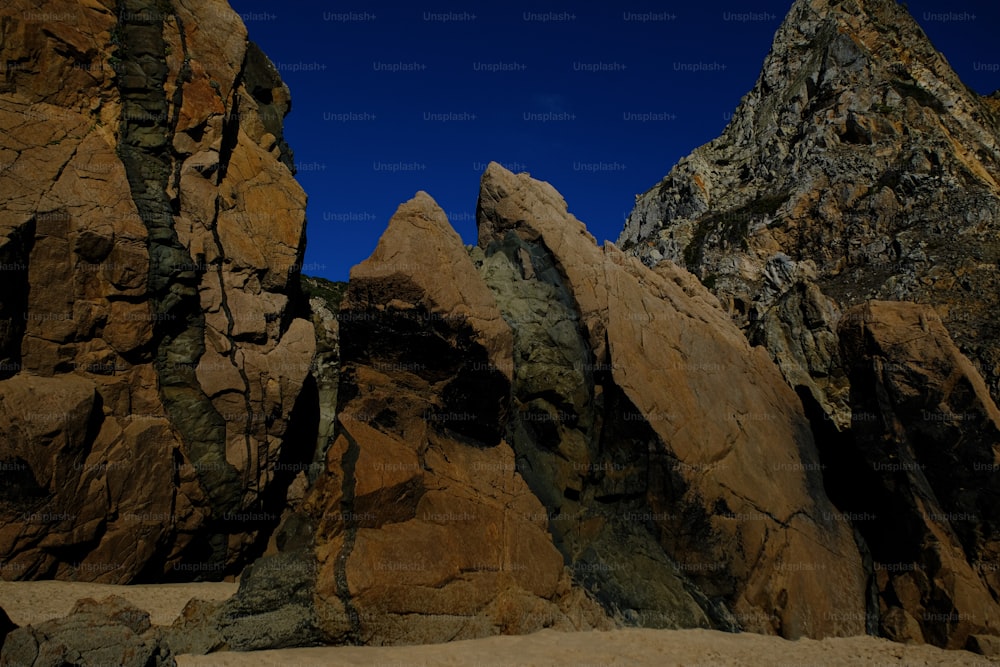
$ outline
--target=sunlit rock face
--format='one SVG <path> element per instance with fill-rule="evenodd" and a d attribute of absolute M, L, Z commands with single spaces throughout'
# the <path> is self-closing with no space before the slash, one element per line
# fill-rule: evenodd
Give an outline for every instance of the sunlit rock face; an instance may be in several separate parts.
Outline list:
<path fill-rule="evenodd" d="M 285 546 L 253 567 L 244 578 L 240 595 L 212 617 L 230 646 L 281 631 L 280 644 L 298 636 L 378 644 L 440 641 L 553 627 L 581 629 L 619 625 L 739 628 L 790 637 L 858 634 L 864 631 L 866 577 L 851 529 L 825 496 L 811 432 L 800 403 L 764 350 L 752 349 L 712 295 L 684 270 L 665 264 L 654 271 L 610 245 L 600 249 L 551 186 L 492 164 L 483 176 L 478 209 L 480 244 L 467 249 L 433 200 L 424 192 L 400 206 L 371 257 L 355 268 L 337 311 L 340 361 L 336 424 L 320 475 L 278 533 Z M 292 571 L 289 558 L 299 564 L 294 604 L 279 603 L 274 595 Z"/>
<path fill-rule="evenodd" d="M 0 11 L 5 28 L 1 57 L 7 64 L 0 87 L 0 197 L 0 261 L 4 268 L 0 329 L 0 457 L 5 482 L 0 503 L 0 560 L 4 579 L 51 577 L 112 582 L 213 578 L 235 573 L 260 551 L 284 500 L 284 465 L 306 454 L 288 440 L 315 348 L 313 327 L 297 314 L 298 269 L 304 246 L 305 196 L 290 171 L 291 157 L 281 137 L 281 120 L 289 105 L 288 91 L 267 59 L 248 41 L 242 22 L 225 1 L 126 2 L 8 2 Z"/>
<path fill-rule="evenodd" d="M 901 3 L 886 0 L 798 0 L 779 29 L 756 85 L 744 98 L 723 134 L 680 161 L 661 182 L 639 197 L 617 243 L 623 251 L 656 268 L 674 261 L 692 271 L 716 296 L 753 344 L 765 347 L 802 400 L 818 445 L 826 489 L 842 513 L 854 522 L 876 595 L 868 611 L 868 629 L 890 637 L 961 648 L 976 633 L 997 634 L 995 528 L 990 520 L 998 444 L 989 417 L 1000 394 L 1000 349 L 997 268 L 1000 264 L 1000 117 L 996 94 L 983 98 L 962 83 Z"/>

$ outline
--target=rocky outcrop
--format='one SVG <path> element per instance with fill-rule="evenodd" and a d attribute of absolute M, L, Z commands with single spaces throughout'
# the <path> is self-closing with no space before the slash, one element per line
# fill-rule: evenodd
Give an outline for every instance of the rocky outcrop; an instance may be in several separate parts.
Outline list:
<path fill-rule="evenodd" d="M 800 316 L 789 322 L 788 296 L 802 280 L 815 285 L 843 309 L 872 298 L 932 303 L 957 345 L 983 373 L 995 401 L 1000 397 L 1000 349 L 996 319 L 1000 247 L 996 241 L 1000 212 L 1000 133 L 995 104 L 965 87 L 904 7 L 893 0 L 798 0 L 778 31 L 755 88 L 744 98 L 723 135 L 681 160 L 663 181 L 639 197 L 617 243 L 651 266 L 667 258 L 688 268 L 713 289 L 740 324 L 764 329 L 760 339 L 800 338 L 798 329 L 815 330 Z M 770 348 L 791 383 L 811 389 L 839 426 L 849 425 L 841 383 L 829 374 L 824 351 L 783 346 Z"/>
<path fill-rule="evenodd" d="M 546 529 L 545 511 L 516 471 L 513 451 L 502 438 L 510 381 L 511 333 L 458 237 L 437 205 L 423 192 L 399 208 L 372 257 L 352 270 L 350 285 L 340 313 L 341 379 L 337 435 L 327 453 L 326 469 L 303 506 L 316 520 L 317 620 L 326 638 L 375 644 L 432 642 L 506 632 L 526 632 L 544 627 L 589 627 L 604 615 L 573 591 L 561 557 Z"/>
<path fill-rule="evenodd" d="M 257 47 L 247 45 L 245 27 L 225 2 L 124 0 L 112 8 L 108 3 L 49 2 L 41 14 L 35 4 L 16 0 L 0 9 L 4 32 L 0 56 L 7 65 L 0 83 L 0 192 L 0 254 L 6 290 L 0 310 L 0 461 L 6 479 L 0 500 L 0 553 L 4 577 L 50 577 L 119 582 L 219 577 L 236 572 L 261 550 L 277 519 L 290 476 L 283 471 L 312 458 L 312 444 L 284 446 L 309 398 L 306 381 L 316 346 L 312 324 L 299 316 L 298 275 L 303 247 L 305 196 L 292 177 L 290 155 L 280 136 L 281 118 L 288 109 L 288 91 Z"/>
<path fill-rule="evenodd" d="M 551 186 L 492 164 L 483 177 L 479 206 L 480 245 L 467 250 L 439 207 L 423 192 L 399 208 L 370 259 L 354 268 L 338 314 L 340 358 L 336 423 L 322 472 L 280 530 L 277 549 L 243 576 L 239 596 L 215 608 L 190 608 L 177 634 L 193 639 L 191 650 L 281 646 L 303 641 L 381 644 L 440 641 L 538 629 L 604 627 L 613 624 L 744 629 L 793 637 L 863 633 L 866 579 L 850 527 L 827 500 L 809 427 L 797 398 L 763 350 L 753 350 L 708 291 L 680 269 L 650 270 L 609 245 L 600 249 Z"/>
<path fill-rule="evenodd" d="M 499 253 L 525 277 L 556 292 L 555 307 L 546 310 L 548 335 L 575 328 L 582 334 L 573 354 L 562 354 L 576 372 L 533 351 L 522 308 L 508 307 L 504 316 L 524 339 L 515 358 L 514 447 L 526 463 L 526 477 L 557 521 L 549 521 L 567 560 L 588 571 L 597 552 L 611 544 L 640 545 L 635 533 L 654 535 L 674 573 L 681 573 L 713 622 L 789 636 L 838 634 L 863 631 L 863 614 L 842 614 L 863 608 L 864 577 L 849 526 L 837 516 L 825 496 L 811 434 L 798 402 L 762 349 L 753 351 L 713 298 L 690 274 L 664 263 L 655 273 L 608 244 L 601 250 L 552 187 L 492 164 L 484 175 L 479 205 L 480 245 L 485 248 L 487 269 Z M 638 516 L 644 530 L 625 530 L 610 516 Z M 600 577 L 585 577 L 597 591 L 618 578 L 603 571 Z M 670 580 L 650 563 L 647 582 Z M 828 588 L 814 576 L 819 570 L 839 582 Z M 627 558 L 626 574 L 644 558 Z M 559 302 L 578 317 L 561 315 Z M 678 616 L 686 624 L 698 618 Z"/>
<path fill-rule="evenodd" d="M 325 643 L 389 644 L 444 641 L 552 627 L 570 629 L 623 625 L 744 629 L 793 637 L 863 633 L 867 582 L 851 529 L 826 498 L 810 430 L 796 396 L 763 350 L 753 350 L 713 297 L 686 272 L 664 266 L 654 272 L 609 245 L 600 249 L 551 186 L 492 164 L 483 177 L 479 205 L 480 246 L 466 249 L 440 209 L 425 192 L 399 207 L 371 258 L 353 269 L 345 297 L 318 283 L 312 287 L 319 327 L 325 303 L 338 302 L 339 380 L 335 426 L 321 472 L 276 533 L 275 550 L 244 573 L 237 597 L 218 605 L 192 605 L 169 635 L 187 652 Z"/>
<path fill-rule="evenodd" d="M 4 71 L 0 89 L 0 266 L 7 276 L 0 314 L 0 553 L 5 578 L 57 577 L 118 582 L 241 575 L 239 593 L 222 603 L 194 602 L 163 636 L 121 601 L 82 603 L 69 618 L 12 631 L 2 648 L 4 664 L 171 664 L 170 651 L 250 650 L 324 643 L 423 643 L 550 628 L 709 627 L 810 638 L 878 631 L 893 639 L 994 652 L 1000 621 L 995 475 L 1000 463 L 995 324 L 995 226 L 998 211 L 996 105 L 966 90 L 899 7 L 887 0 L 798 0 L 759 79 L 723 138 L 697 151 L 640 200 L 618 246 L 597 244 L 551 186 L 491 164 L 483 176 L 477 212 L 479 245 L 468 249 L 425 192 L 400 207 L 371 257 L 353 270 L 347 291 L 312 279 L 299 291 L 305 204 L 281 130 L 289 91 L 223 1 L 122 0 L 113 11 L 100 3 L 49 3 L 75 21 L 39 22 L 22 1 L 2 10 Z M 920 299 L 932 305 L 869 302 L 871 297 Z"/>
<path fill-rule="evenodd" d="M 995 481 L 992 406 L 1000 396 L 1000 338 L 997 327 L 1000 197 L 1000 137 L 994 97 L 981 97 L 964 85 L 901 4 L 887 0 L 798 0 L 778 31 L 755 88 L 744 98 L 723 135 L 681 160 L 661 183 L 639 197 L 618 243 L 623 250 L 658 268 L 672 261 L 687 267 L 707 285 L 754 344 L 766 347 L 801 400 L 818 445 L 826 490 L 845 517 L 852 520 L 878 592 L 870 607 L 870 628 L 898 640 L 917 640 L 960 649 L 971 635 L 997 635 L 995 584 L 989 572 L 995 560 L 990 506 Z M 870 300 L 916 301 L 927 305 L 891 305 Z M 946 415 L 980 415 L 964 422 Z"/>
<path fill-rule="evenodd" d="M 971 634 L 994 635 L 1000 631 L 1000 607 L 996 602 L 1000 581 L 997 564 L 1000 553 L 1000 494 L 994 481 L 1000 465 L 1000 413 L 972 363 L 956 349 L 934 308 L 907 303 L 873 302 L 847 311 L 840 328 L 844 356 L 851 382 L 851 406 L 856 418 L 853 429 L 853 461 L 858 478 L 874 477 L 874 483 L 860 489 L 853 510 L 865 519 L 858 523 L 872 551 L 879 589 L 883 633 L 894 639 L 925 641 L 950 648 L 964 648 Z"/>
<path fill-rule="evenodd" d="M 101 667 L 107 665 L 121 665 L 125 667 L 174 667 L 176 662 L 170 649 L 162 639 L 158 631 L 151 626 L 148 613 L 133 606 L 122 598 L 113 596 L 99 602 L 90 599 L 80 600 L 66 617 L 20 628 L 11 632 L 0 650 L 0 664 L 36 667 L 61 667 L 68 664 L 77 667 Z"/>

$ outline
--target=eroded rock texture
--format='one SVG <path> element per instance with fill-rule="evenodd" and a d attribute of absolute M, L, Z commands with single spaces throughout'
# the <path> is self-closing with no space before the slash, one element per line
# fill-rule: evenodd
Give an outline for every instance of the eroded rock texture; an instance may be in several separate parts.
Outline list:
<path fill-rule="evenodd" d="M 663 181 L 639 197 L 617 243 L 652 266 L 665 258 L 685 266 L 711 287 L 742 326 L 762 329 L 761 338 L 779 338 L 803 325 L 814 331 L 820 322 L 807 316 L 788 321 L 788 298 L 801 282 L 814 283 L 843 309 L 871 298 L 925 302 L 934 306 L 957 345 L 983 372 L 995 400 L 1000 396 L 1000 347 L 997 343 L 997 228 L 1000 217 L 1000 134 L 996 104 L 965 86 L 902 5 L 891 0 L 798 0 L 779 30 L 755 87 L 744 98 L 723 135 L 681 160 Z M 843 427 L 851 421 L 838 381 L 829 376 L 827 343 L 802 340 L 803 350 L 771 348 L 789 379 L 809 389 Z"/>
<path fill-rule="evenodd" d="M 247 39 L 243 23 L 224 1 L 100 2 L 5 3 L 2 9 L 4 78 L 0 86 L 0 251 L 5 287 L 0 328 L 0 455 L 5 481 L 0 502 L 0 559 L 4 578 L 56 577 L 109 582 L 216 577 L 235 572 L 261 550 L 284 498 L 281 464 L 299 456 L 295 445 L 284 446 L 316 346 L 311 323 L 295 315 L 300 261 L 304 245 L 304 195 L 290 171 L 290 155 L 279 134 L 290 96 L 273 67 Z"/>
<path fill-rule="evenodd" d="M 739 628 L 793 637 L 863 633 L 867 582 L 851 528 L 824 493 L 814 441 L 799 401 L 764 350 L 752 349 L 710 293 L 687 272 L 664 265 L 655 272 L 610 246 L 600 249 L 550 185 L 491 165 L 483 177 L 479 205 L 480 246 L 466 249 L 439 207 L 423 192 L 400 207 L 370 259 L 355 267 L 338 315 L 340 352 L 337 422 L 320 475 L 278 533 L 278 549 L 243 576 L 240 595 L 216 609 L 191 609 L 183 626 L 214 625 L 219 631 L 199 639 L 200 646 L 259 647 L 258 638 L 285 645 L 296 636 L 318 641 L 385 643 L 427 642 L 540 629 L 604 627 L 613 623 L 650 626 Z M 298 593 L 290 607 L 274 596 L 281 583 Z"/>
<path fill-rule="evenodd" d="M 724 134 L 680 161 L 662 182 L 639 197 L 619 240 L 620 248 L 656 269 L 674 262 L 689 268 L 713 291 L 753 344 L 765 346 L 801 399 L 818 445 L 826 490 L 844 516 L 852 521 L 874 588 L 868 614 L 869 628 L 894 638 L 962 648 L 971 636 L 997 635 L 993 491 L 997 481 L 994 406 L 1000 394 L 1000 339 L 997 327 L 997 227 L 1000 214 L 1000 131 L 995 94 L 984 98 L 963 84 L 902 5 L 888 0 L 798 0 L 778 31 L 755 88 L 744 98 Z"/>
<path fill-rule="evenodd" d="M 997 604 L 1000 496 L 994 479 L 1000 463 L 1000 414 L 974 365 L 958 351 L 933 308 L 909 303 L 873 302 L 846 312 L 840 331 L 846 364 L 851 380 L 851 403 L 855 414 L 853 460 L 859 479 L 874 475 L 873 484 L 859 487 L 854 507 L 865 515 L 865 532 L 875 560 L 884 633 L 894 639 L 926 641 L 951 648 L 963 648 L 970 634 L 996 634 L 1000 624 L 1000 608 Z"/>
<path fill-rule="evenodd" d="M 125 667 L 174 667 L 176 663 L 172 652 L 157 629 L 151 626 L 148 613 L 133 606 L 121 597 L 111 596 L 99 602 L 92 599 L 78 601 L 68 616 L 13 630 L 0 650 L 0 664 L 34 667 L 102 667 L 108 665 L 121 665 Z"/>

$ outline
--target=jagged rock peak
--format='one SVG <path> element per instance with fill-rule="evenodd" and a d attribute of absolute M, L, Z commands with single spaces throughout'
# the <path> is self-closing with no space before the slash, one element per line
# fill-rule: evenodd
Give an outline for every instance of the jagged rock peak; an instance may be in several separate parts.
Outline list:
<path fill-rule="evenodd" d="M 411 304 L 422 304 L 437 316 L 452 319 L 468 319 L 477 333 L 477 339 L 495 358 L 499 352 L 510 345 L 510 331 L 503 321 L 493 296 L 480 279 L 461 238 L 450 224 L 445 213 L 432 197 L 420 190 L 413 198 L 399 206 L 371 257 L 353 268 L 350 275 L 351 287 L 348 292 L 349 308 L 363 308 L 404 299 Z"/>
<path fill-rule="evenodd" d="M 724 134 L 683 158 L 660 183 L 639 197 L 619 239 L 619 246 L 651 265 L 668 258 L 687 267 L 717 293 L 743 327 L 758 320 L 798 283 L 811 280 L 838 303 L 847 307 L 871 298 L 925 302 L 945 308 L 949 331 L 963 351 L 979 363 L 996 398 L 1000 357 L 987 341 L 981 313 L 995 311 L 995 268 L 1000 252 L 995 236 L 1000 219 L 1000 129 L 996 102 L 967 88 L 903 7 L 889 0 L 799 0 L 780 27 L 756 85 L 743 99 Z"/>
<path fill-rule="evenodd" d="M 900 125 L 929 109 L 940 116 L 950 134 L 967 134 L 972 143 L 962 142 L 966 148 L 947 142 L 964 158 L 973 177 L 997 192 L 998 159 L 997 118 L 994 106 L 965 86 L 905 9 L 891 0 L 798 0 L 777 32 L 754 89 L 744 98 L 722 136 L 682 159 L 663 183 L 642 195 L 618 242 L 630 246 L 646 240 L 665 223 L 754 201 L 758 190 L 766 187 L 775 198 L 773 209 L 788 201 L 785 190 L 792 185 L 821 175 L 822 155 L 845 144 L 871 145 L 906 134 Z M 674 203 L 664 196 L 672 181 L 683 181 L 687 196 Z M 640 249 L 640 253 L 657 262 L 658 253 Z M 681 257 L 685 248 L 681 247 L 665 256 Z"/>
<path fill-rule="evenodd" d="M 520 205 L 526 208 L 533 206 L 546 206 L 559 213 L 558 220 L 567 220 L 567 226 L 576 228 L 579 233 L 596 245 L 596 240 L 587 231 L 585 225 L 569 213 L 567 203 L 560 193 L 549 182 L 533 179 L 527 171 L 515 174 L 496 162 L 490 162 L 481 179 L 481 187 L 477 219 L 479 225 L 480 245 L 483 246 L 503 235 L 508 230 L 495 228 L 493 224 L 497 219 L 497 205 L 501 202 Z"/>

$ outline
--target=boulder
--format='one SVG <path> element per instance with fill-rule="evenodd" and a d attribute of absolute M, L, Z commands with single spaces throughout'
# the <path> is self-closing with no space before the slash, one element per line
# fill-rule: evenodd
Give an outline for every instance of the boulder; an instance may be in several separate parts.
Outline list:
<path fill-rule="evenodd" d="M 316 562 L 310 522 L 303 515 L 289 514 L 274 535 L 281 551 L 260 558 L 243 572 L 237 593 L 230 599 L 220 602 L 192 600 L 171 627 L 164 630 L 165 639 L 176 653 L 204 654 L 220 650 L 244 651 L 274 649 L 322 644 L 326 638 L 321 630 L 314 598 L 316 590 Z"/>
<path fill-rule="evenodd" d="M 120 665 L 124 667 L 173 667 L 177 664 L 170 648 L 162 639 L 158 631 L 151 627 L 148 614 L 131 605 L 121 597 L 112 596 L 98 602 L 90 598 L 78 601 L 68 616 L 20 628 L 11 632 L 0 649 L 0 664 L 36 667 L 62 667 L 69 664 L 78 667 L 96 667 L 108 665 Z"/>

